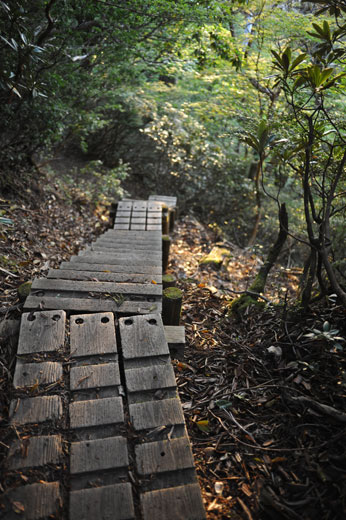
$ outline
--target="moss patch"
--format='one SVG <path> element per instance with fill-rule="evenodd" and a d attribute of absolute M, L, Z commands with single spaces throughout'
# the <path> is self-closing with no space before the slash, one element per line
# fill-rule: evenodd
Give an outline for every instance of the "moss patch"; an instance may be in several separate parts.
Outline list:
<path fill-rule="evenodd" d="M 164 298 L 175 299 L 181 299 L 182 297 L 182 290 L 178 289 L 180 288 L 172 287 L 167 287 L 163 292 L 163 296 Z"/>
<path fill-rule="evenodd" d="M 217 268 L 218 269 L 220 269 L 223 263 L 228 263 L 229 260 L 231 256 L 232 256 L 230 251 L 228 249 L 219 247 L 214 247 L 210 252 L 209 254 L 202 258 L 200 262 L 200 266 L 204 266 L 211 265 Z"/>
<path fill-rule="evenodd" d="M 20 301 L 24 301 L 29 295 L 31 290 L 32 283 L 31 281 L 27 281 L 19 286 L 17 289 L 18 296 L 20 300 Z"/>

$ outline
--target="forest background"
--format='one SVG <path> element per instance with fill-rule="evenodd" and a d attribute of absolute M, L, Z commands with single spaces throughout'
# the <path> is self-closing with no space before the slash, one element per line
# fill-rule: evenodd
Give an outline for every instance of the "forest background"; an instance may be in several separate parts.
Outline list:
<path fill-rule="evenodd" d="M 345 279 L 345 114 L 345 23 L 346 3 L 342 0 L 317 0 L 313 2 L 257 0 L 223 1 L 131 1 L 126 3 L 107 1 L 68 2 L 61 0 L 0 2 L 0 60 L 1 139 L 0 161 L 2 170 L 0 184 L 3 193 L 32 187 L 42 175 L 52 184 L 57 183 L 68 198 L 84 197 L 92 201 L 109 201 L 124 194 L 124 186 L 131 180 L 143 197 L 153 191 L 177 194 L 182 208 L 188 207 L 222 234 L 242 246 L 254 246 L 265 254 L 279 228 L 278 211 L 281 207 L 281 226 L 289 236 L 284 259 L 287 265 L 305 266 L 299 296 L 305 308 L 315 297 L 337 298 L 346 306 Z M 287 210 L 288 224 L 282 220 Z"/>

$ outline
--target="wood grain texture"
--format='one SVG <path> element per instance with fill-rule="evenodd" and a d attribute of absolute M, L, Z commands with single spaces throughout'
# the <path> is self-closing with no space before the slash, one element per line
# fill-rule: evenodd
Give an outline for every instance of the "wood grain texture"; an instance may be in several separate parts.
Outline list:
<path fill-rule="evenodd" d="M 198 484 L 191 484 L 172 488 L 147 492 L 141 495 L 141 507 L 143 515 L 143 520 L 185 520 L 204 520 L 206 516 Z"/>
<path fill-rule="evenodd" d="M 4 520 L 44 520 L 50 518 L 56 518 L 60 517 L 60 511 L 62 507 L 62 497 L 60 491 L 60 486 L 59 482 L 47 482 L 43 483 L 36 483 L 27 485 L 11 490 L 7 491 L 4 497 L 7 506 L 6 511 L 2 510 Z M 18 502 L 23 507 L 24 511 L 19 514 L 14 511 L 13 504 Z"/>
<path fill-rule="evenodd" d="M 182 438 L 153 442 L 137 445 L 135 449 L 137 473 L 143 476 L 158 473 L 175 471 L 194 467 L 194 462 L 189 441 L 187 437 Z"/>
<path fill-rule="evenodd" d="M 185 326 L 172 326 L 166 325 L 164 326 L 166 338 L 169 348 L 172 359 L 176 359 L 181 360 L 184 358 L 185 344 Z"/>
<path fill-rule="evenodd" d="M 150 195 L 149 197 L 149 201 L 155 201 L 160 202 L 164 204 L 169 207 L 176 207 L 177 203 L 177 198 L 175 197 L 168 196 L 154 195 Z"/>
<path fill-rule="evenodd" d="M 103 242 L 92 244 L 90 250 L 99 252 L 103 252 L 107 251 L 110 253 L 120 253 L 127 256 L 133 254 L 138 256 L 145 255 L 150 255 L 154 257 L 161 257 L 161 249 L 154 250 L 153 246 L 149 245 L 138 246 L 129 244 L 116 244 L 112 242 L 108 241 L 107 243 Z"/>
<path fill-rule="evenodd" d="M 105 281 L 116 283 L 147 283 L 151 284 L 155 282 L 157 284 L 162 284 L 162 275 L 154 274 L 143 274 L 109 273 L 97 271 L 80 271 L 76 270 L 74 271 L 54 269 L 50 269 L 48 273 L 48 278 L 69 280 L 92 281 L 100 282 Z"/>
<path fill-rule="evenodd" d="M 137 274 L 161 274 L 162 270 L 162 266 L 152 266 L 135 264 L 131 265 L 123 265 L 109 264 L 105 263 L 103 264 L 99 264 L 83 262 L 78 262 L 77 266 L 75 262 L 62 262 L 59 269 L 76 270 L 82 270 L 98 272 L 98 271 L 103 272 L 127 273 L 131 272 Z"/>
<path fill-rule="evenodd" d="M 134 316 L 130 318 L 121 318 L 119 321 L 120 332 L 122 344 L 122 351 L 125 360 L 127 359 L 153 356 L 157 356 L 169 354 L 169 351 L 160 314 L 149 314 L 145 316 Z"/>
<path fill-rule="evenodd" d="M 122 238 L 126 237 L 126 239 L 131 238 L 150 239 L 157 238 L 161 238 L 159 233 L 158 232 L 154 233 L 147 231 L 138 232 L 134 231 L 128 232 L 130 231 L 124 230 L 125 231 L 117 230 L 107 230 L 104 235 L 111 236 L 118 238 Z"/>
<path fill-rule="evenodd" d="M 179 399 L 174 398 L 172 399 L 166 399 L 159 401 L 150 401 L 132 404 L 129 405 L 131 423 L 136 431 L 138 431 L 155 428 L 161 426 L 181 425 L 185 424 L 181 405 Z"/>
<path fill-rule="evenodd" d="M 120 377 L 119 366 L 117 362 L 111 362 L 95 365 L 88 365 L 70 368 L 70 389 L 73 390 L 89 389 L 93 388 L 113 386 L 117 386 L 121 384 Z"/>
<path fill-rule="evenodd" d="M 71 428 L 82 428 L 112 424 L 124 423 L 124 415 L 122 401 L 122 397 L 110 397 L 106 398 L 84 401 L 78 401 L 71 403 L 69 407 L 70 413 L 70 424 Z"/>
<path fill-rule="evenodd" d="M 28 424 L 41 423 L 49 421 L 56 421 L 61 418 L 63 410 L 62 405 L 62 401 L 60 397 L 53 395 L 55 396 L 44 396 L 29 398 L 12 400 L 10 407 L 10 422 L 13 424 Z"/>
<path fill-rule="evenodd" d="M 170 361 L 169 361 L 164 364 L 136 368 L 132 368 L 125 370 L 126 386 L 128 392 L 138 392 L 158 389 L 175 388 L 176 386 L 176 382 L 173 368 Z"/>
<path fill-rule="evenodd" d="M 63 457 L 62 443 L 61 436 L 57 435 L 45 436 L 31 437 L 15 441 L 11 445 L 8 457 L 8 464 L 10 469 L 42 467 L 48 464 L 59 464 Z"/>
<path fill-rule="evenodd" d="M 49 290 L 70 292 L 74 291 L 79 292 L 89 292 L 105 294 L 123 294 L 146 295 L 153 295 L 162 296 L 162 286 L 158 284 L 120 283 L 88 281 L 61 280 L 41 278 L 35 280 L 32 286 L 34 290 Z"/>
<path fill-rule="evenodd" d="M 113 299 L 70 298 L 47 296 L 29 296 L 26 301 L 24 307 L 27 310 L 35 309 L 40 305 L 47 309 L 62 309 L 72 314 L 76 314 L 86 312 L 94 313 L 110 311 L 119 314 L 129 315 L 130 314 L 147 314 L 153 312 L 161 312 L 162 308 L 162 303 L 159 301 L 149 302 L 138 300 L 125 301 L 121 303 L 116 303 Z"/>
<path fill-rule="evenodd" d="M 121 224 L 115 223 L 114 225 L 114 229 L 117 230 L 125 230 L 129 229 L 129 223 L 125 224 Z"/>
<path fill-rule="evenodd" d="M 103 470 L 125 467 L 129 464 L 127 448 L 127 440 L 123 437 L 115 437 L 77 442 L 71 443 L 70 454 L 70 468 L 71 474 L 77 474 Z"/>
<path fill-rule="evenodd" d="M 132 266 L 141 266 L 150 267 L 154 266 L 160 268 L 162 263 L 161 259 L 154 258 L 150 258 L 146 259 L 145 255 L 141 256 L 120 256 L 114 255 L 110 253 L 100 254 L 89 252 L 87 254 L 80 256 L 72 256 L 70 260 L 71 263 L 75 264 L 74 269 L 79 269 L 79 266 L 76 265 L 80 263 L 85 264 L 99 264 L 120 265 L 127 266 L 127 270 L 132 270 Z"/>
<path fill-rule="evenodd" d="M 126 251 L 116 249 L 114 250 L 108 247 L 104 248 L 98 249 L 94 246 L 97 249 L 90 248 L 79 252 L 78 256 L 82 257 L 91 255 L 94 257 L 112 256 L 118 259 L 123 258 L 125 263 L 128 258 L 133 260 L 135 259 L 144 260 L 142 259 L 161 260 L 161 252 L 147 251 L 148 250 L 135 251 L 131 249 Z"/>
<path fill-rule="evenodd" d="M 117 352 L 117 347 L 115 333 L 114 317 L 112 313 L 100 313 L 96 314 L 90 314 L 73 316 L 70 321 L 70 336 L 71 356 L 75 358 L 77 357 L 104 354 Z"/>
<path fill-rule="evenodd" d="M 21 388 L 30 387 L 37 384 L 39 385 L 53 383 L 57 382 L 62 378 L 63 374 L 62 364 L 57 362 L 26 363 L 19 359 L 18 358 L 16 365 L 13 383 L 14 388 Z"/>
<path fill-rule="evenodd" d="M 131 520 L 135 519 L 135 514 L 132 493 L 131 484 L 127 483 L 118 484 L 74 491 L 70 493 L 70 501 L 69 520 Z"/>
<path fill-rule="evenodd" d="M 64 344 L 66 315 L 64 311 L 44 311 L 32 313 L 26 313 L 22 316 L 18 348 L 18 354 L 25 354 L 39 352 L 47 352 L 56 351 L 63 348 Z"/>

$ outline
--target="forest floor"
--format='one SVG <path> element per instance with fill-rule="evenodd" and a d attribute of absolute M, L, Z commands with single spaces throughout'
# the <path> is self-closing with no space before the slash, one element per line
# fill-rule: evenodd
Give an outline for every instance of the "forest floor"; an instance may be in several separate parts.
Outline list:
<path fill-rule="evenodd" d="M 240 320 L 229 316 L 229 305 L 236 292 L 246 290 L 262 262 L 261 258 L 228 242 L 218 242 L 219 237 L 188 214 L 178 221 L 173 237 L 170 266 L 184 292 L 183 321 L 188 336 L 184 362 L 174 362 L 181 399 L 193 448 L 208 519 L 262 519 L 307 519 L 340 520 L 346 517 L 346 452 L 345 447 L 346 425 L 346 357 L 342 349 L 343 342 L 334 338 L 339 335 L 346 337 L 345 312 L 332 302 L 327 306 L 314 308 L 305 316 L 290 313 L 291 296 L 299 282 L 299 271 L 276 268 L 270 273 L 265 298 L 283 305 L 268 304 L 264 309 L 250 309 Z M 13 225 L 0 227 L 1 250 L 0 255 L 0 337 L 2 341 L 0 357 L 0 382 L 1 402 L 0 451 L 5 454 L 6 431 L 11 379 L 14 367 L 16 346 L 3 322 L 20 318 L 22 303 L 18 300 L 17 287 L 23 282 L 45 274 L 48 268 L 57 266 L 106 229 L 108 222 L 106 208 L 87 206 L 76 203 L 66 204 L 57 189 L 47 188 L 39 193 L 29 193 L 27 199 L 0 199 L 1 216 L 11 219 Z M 217 244 L 227 247 L 231 254 L 228 264 L 217 270 L 211 266 L 201 268 L 198 261 Z"/>

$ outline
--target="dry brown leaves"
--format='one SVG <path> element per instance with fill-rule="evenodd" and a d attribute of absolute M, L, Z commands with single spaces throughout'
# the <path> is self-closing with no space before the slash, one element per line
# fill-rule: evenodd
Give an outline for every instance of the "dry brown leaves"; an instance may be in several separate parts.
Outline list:
<path fill-rule="evenodd" d="M 334 350 L 332 342 L 304 336 L 313 328 L 321 330 L 323 322 L 327 320 L 345 336 L 345 314 L 341 308 L 316 309 L 303 318 L 288 318 L 287 307 L 270 307 L 262 312 L 250 310 L 240 323 L 226 316 L 231 295 L 224 287 L 237 291 L 243 290 L 248 286 L 261 262 L 258 258 L 231 245 L 232 258 L 228 268 L 220 271 L 198 268 L 198 260 L 213 247 L 213 235 L 204 229 L 193 218 L 185 218 L 178 226 L 172 252 L 171 269 L 179 278 L 179 284 L 184 290 L 183 318 L 187 334 L 187 348 L 184 362 L 175 363 L 177 378 L 206 507 L 208 519 L 312 519 L 316 517 L 333 520 L 346 518 L 346 464 L 345 445 L 346 423 L 330 416 L 328 407 L 317 409 L 314 402 L 329 406 L 341 412 L 345 411 L 346 359 L 342 350 Z M 298 276 L 278 268 L 271 275 L 266 296 L 274 301 L 287 292 L 293 292 Z M 302 396 L 308 399 L 302 403 L 294 399 Z"/>

